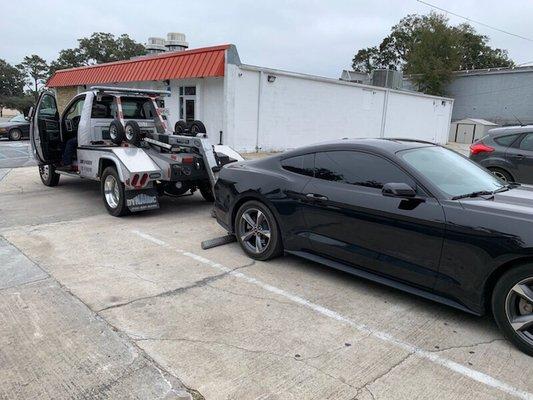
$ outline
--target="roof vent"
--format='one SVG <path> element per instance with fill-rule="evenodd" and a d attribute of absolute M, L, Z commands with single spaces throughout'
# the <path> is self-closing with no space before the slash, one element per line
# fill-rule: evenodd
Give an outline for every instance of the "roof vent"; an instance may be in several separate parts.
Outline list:
<path fill-rule="evenodd" d="M 166 51 L 166 47 L 165 46 L 166 42 L 164 38 L 154 37 L 149 37 L 146 45 L 145 46 L 146 49 L 148 54 L 154 54 L 161 53 Z"/>
<path fill-rule="evenodd" d="M 185 34 L 177 32 L 171 32 L 167 34 L 167 39 L 165 45 L 167 49 L 167 51 L 181 51 L 186 50 L 189 46 L 188 41 L 187 43 Z"/>

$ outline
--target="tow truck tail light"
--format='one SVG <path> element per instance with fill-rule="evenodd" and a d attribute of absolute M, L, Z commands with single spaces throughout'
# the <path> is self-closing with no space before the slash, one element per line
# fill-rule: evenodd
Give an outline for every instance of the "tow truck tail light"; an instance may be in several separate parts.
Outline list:
<path fill-rule="evenodd" d="M 141 180 L 140 178 L 140 186 L 143 187 L 146 185 L 148 179 L 148 175 L 149 174 L 145 173 L 142 176 Z"/>
<path fill-rule="evenodd" d="M 182 159 L 182 163 L 185 164 L 193 164 L 194 160 L 194 157 L 190 156 L 186 156 L 188 157 L 183 157 Z"/>
<path fill-rule="evenodd" d="M 475 143 L 470 146 L 470 154 L 473 155 L 486 152 L 493 152 L 495 149 L 493 147 L 486 145 L 481 142 L 477 142 L 479 143 Z"/>
<path fill-rule="evenodd" d="M 132 179 L 131 181 L 131 185 L 135 187 L 136 187 L 139 179 L 139 175 L 137 174 L 135 174 Z"/>

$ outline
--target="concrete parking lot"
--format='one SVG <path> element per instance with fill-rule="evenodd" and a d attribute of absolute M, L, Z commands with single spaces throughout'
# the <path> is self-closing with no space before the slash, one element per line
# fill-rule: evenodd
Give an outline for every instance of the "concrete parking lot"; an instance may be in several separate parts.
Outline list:
<path fill-rule="evenodd" d="M 236 243 L 204 251 L 200 247 L 200 241 L 225 234 L 209 213 L 211 206 L 198 195 L 163 199 L 159 210 L 116 219 L 107 214 L 95 183 L 62 177 L 59 187 L 49 188 L 41 184 L 35 167 L 0 170 L 0 397 L 4 399 L 34 398 L 45 399 L 92 398 L 301 399 L 533 399 L 532 359 L 518 351 L 501 336 L 490 317 L 480 318 L 339 272 L 314 263 L 287 256 L 268 262 L 255 262 L 244 256 Z"/>
<path fill-rule="evenodd" d="M 10 141 L 6 139 L 0 139 L 0 168 L 4 168 L 28 166 L 35 165 L 35 162 L 30 154 L 29 140 L 23 140 L 15 142 Z"/>

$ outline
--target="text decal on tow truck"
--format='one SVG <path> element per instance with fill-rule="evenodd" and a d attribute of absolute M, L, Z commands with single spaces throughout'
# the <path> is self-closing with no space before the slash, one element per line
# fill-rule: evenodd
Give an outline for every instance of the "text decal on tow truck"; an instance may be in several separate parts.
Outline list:
<path fill-rule="evenodd" d="M 126 191 L 126 204 L 130 211 L 134 212 L 155 209 L 159 208 L 156 191 L 152 188 L 147 189 L 139 190 L 134 190 Z"/>

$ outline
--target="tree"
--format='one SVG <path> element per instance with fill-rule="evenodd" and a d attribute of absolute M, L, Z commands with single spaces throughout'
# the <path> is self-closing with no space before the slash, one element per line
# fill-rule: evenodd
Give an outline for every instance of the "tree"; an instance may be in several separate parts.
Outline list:
<path fill-rule="evenodd" d="M 136 42 L 130 38 L 127 34 L 123 34 L 117 38 L 110 33 L 96 32 L 89 38 L 78 39 L 80 52 L 83 56 L 87 64 L 96 64 L 123 60 L 146 54 L 145 46 Z"/>
<path fill-rule="evenodd" d="M 85 55 L 81 51 L 78 47 L 73 49 L 65 49 L 60 51 L 59 56 L 55 61 L 51 62 L 50 67 L 50 75 L 54 74 L 57 70 L 64 69 L 73 68 L 82 66 L 87 65 L 87 59 Z"/>
<path fill-rule="evenodd" d="M 10 106 L 13 99 L 23 95 L 23 93 L 25 82 L 25 76 L 20 70 L 6 62 L 5 60 L 0 59 L 0 117 L 2 107 L 14 108 Z"/>
<path fill-rule="evenodd" d="M 61 50 L 57 59 L 50 64 L 50 75 L 54 74 L 57 70 L 84 66 L 89 65 L 129 59 L 138 56 L 146 54 L 144 45 L 133 40 L 127 34 L 123 34 L 116 38 L 112 33 L 95 32 L 90 37 L 78 39 L 79 46 L 76 48 Z"/>
<path fill-rule="evenodd" d="M 424 92 L 435 94 L 442 94 L 446 83 L 451 77 L 452 71 L 464 69 L 503 67 L 514 66 L 513 62 L 508 56 L 505 50 L 491 48 L 488 44 L 489 38 L 484 35 L 477 34 L 474 28 L 468 24 L 462 24 L 454 27 L 449 25 L 448 20 L 445 16 L 433 12 L 427 15 L 409 15 L 403 18 L 391 28 L 391 33 L 381 41 L 380 45 L 359 50 L 354 56 L 352 64 L 353 68 L 367 73 L 377 68 L 384 68 L 402 70 L 407 73 L 415 74 L 414 80 Z"/>
<path fill-rule="evenodd" d="M 22 72 L 23 72 L 26 77 L 26 82 L 36 101 L 39 95 L 40 86 L 44 80 L 48 77 L 49 67 L 44 59 L 37 55 L 34 54 L 29 56 L 24 57 L 22 63 L 16 66 Z"/>

